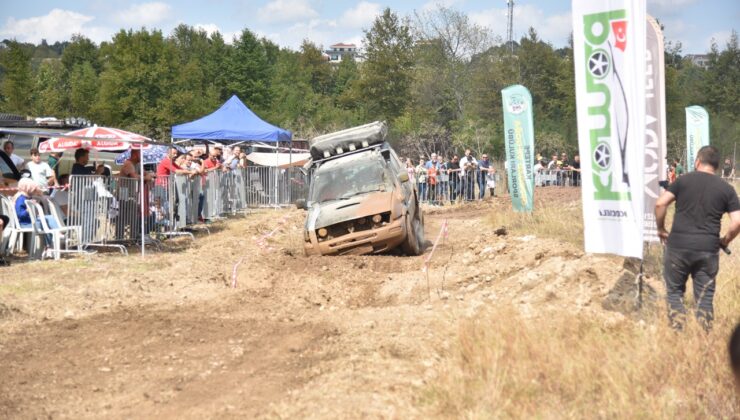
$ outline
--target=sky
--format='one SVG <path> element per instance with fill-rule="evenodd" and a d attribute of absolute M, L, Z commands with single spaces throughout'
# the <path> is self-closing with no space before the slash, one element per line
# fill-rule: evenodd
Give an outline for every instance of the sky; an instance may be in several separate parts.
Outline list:
<path fill-rule="evenodd" d="M 494 34 L 504 38 L 506 30 L 506 0 L 414 0 L 390 2 L 366 0 L 269 0 L 151 1 L 67 0 L 63 1 L 27 0 L 4 3 L 0 11 L 0 39 L 15 39 L 19 41 L 39 43 L 44 38 L 50 43 L 69 40 L 72 34 L 80 33 L 98 43 L 110 39 L 112 34 L 121 29 L 157 28 L 168 34 L 181 22 L 210 32 L 219 30 L 228 42 L 245 27 L 285 47 L 297 48 L 305 38 L 325 47 L 340 42 L 360 44 L 364 30 L 370 27 L 374 18 L 387 6 L 402 16 L 413 17 L 415 13 L 431 10 L 440 4 L 465 12 L 473 22 L 489 27 Z M 681 42 L 683 54 L 695 54 L 708 52 L 713 38 L 723 48 L 733 29 L 740 30 L 740 0 L 648 0 L 648 12 L 664 24 L 666 41 Z M 565 46 L 571 30 L 570 0 L 516 0 L 514 19 L 514 35 L 518 40 L 532 25 L 544 40 L 556 47 Z"/>

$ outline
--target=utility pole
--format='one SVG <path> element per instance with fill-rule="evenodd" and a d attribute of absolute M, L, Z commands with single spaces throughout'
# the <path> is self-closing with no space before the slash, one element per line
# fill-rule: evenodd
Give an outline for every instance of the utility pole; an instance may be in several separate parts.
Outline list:
<path fill-rule="evenodd" d="M 514 4 L 514 0 L 507 0 L 507 10 L 508 8 L 507 17 L 507 41 L 510 47 L 511 52 L 513 55 L 513 18 Z"/>

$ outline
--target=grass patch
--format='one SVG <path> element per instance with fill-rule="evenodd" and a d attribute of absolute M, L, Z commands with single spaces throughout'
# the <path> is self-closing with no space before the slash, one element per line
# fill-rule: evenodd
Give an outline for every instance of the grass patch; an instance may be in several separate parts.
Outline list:
<path fill-rule="evenodd" d="M 727 338 L 740 318 L 740 257 L 721 255 L 715 300 L 715 322 L 713 330 L 707 334 L 692 319 L 683 333 L 677 333 L 668 327 L 662 297 L 659 313 L 645 321 L 625 319 L 606 322 L 605 318 L 577 317 L 556 311 L 539 314 L 537 318 L 524 318 L 514 306 L 494 305 L 478 316 L 461 322 L 456 341 L 436 380 L 425 389 L 424 400 L 438 416 L 457 418 L 740 418 L 740 393 L 734 385 L 727 358 Z M 583 227 L 580 200 L 569 202 L 538 200 L 532 215 L 514 213 L 509 207 L 496 210 L 487 220 L 492 227 L 506 226 L 512 234 L 562 239 L 579 247 L 583 247 Z M 662 264 L 662 245 L 651 245 L 649 263 L 659 271 Z M 689 283 L 686 298 L 690 312 L 693 308 Z M 671 226 L 673 209 L 668 214 L 667 226 Z M 723 223 L 725 230 L 729 222 L 726 217 Z M 740 246 L 733 244 L 739 253 Z"/>
<path fill-rule="evenodd" d="M 534 235 L 538 237 L 557 238 L 580 247 L 584 245 L 583 234 L 582 208 L 579 200 L 562 203 L 552 204 L 542 199 L 536 199 L 534 210 L 532 214 L 514 212 L 510 205 L 502 208 L 498 208 L 489 216 L 488 221 L 493 227 L 505 226 L 513 235 Z"/>
<path fill-rule="evenodd" d="M 739 418 L 740 404 L 727 363 L 726 341 L 733 323 L 726 317 L 719 320 L 710 334 L 706 334 L 694 323 L 684 333 L 676 334 L 661 320 L 646 324 L 627 321 L 608 327 L 598 320 L 587 318 L 575 318 L 554 313 L 539 319 L 523 319 L 514 308 L 503 307 L 461 324 L 457 349 L 436 383 L 428 389 L 427 397 L 438 413 L 446 417 L 469 418 Z"/>

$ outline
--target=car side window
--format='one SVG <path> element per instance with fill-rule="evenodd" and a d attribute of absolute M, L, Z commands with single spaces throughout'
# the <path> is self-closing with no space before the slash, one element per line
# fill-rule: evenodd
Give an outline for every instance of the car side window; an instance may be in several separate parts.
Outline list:
<path fill-rule="evenodd" d="M 10 161 L 7 159 L 5 153 L 0 156 L 0 172 L 4 178 L 17 179 L 19 178 L 17 172 L 12 169 L 10 165 Z"/>

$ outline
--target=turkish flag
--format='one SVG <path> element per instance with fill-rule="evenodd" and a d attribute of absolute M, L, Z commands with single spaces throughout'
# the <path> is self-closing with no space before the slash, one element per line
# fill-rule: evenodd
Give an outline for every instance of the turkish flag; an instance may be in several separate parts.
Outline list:
<path fill-rule="evenodd" d="M 615 46 L 624 52 L 626 47 L 627 39 L 627 23 L 626 19 L 621 21 L 613 21 L 611 24 L 612 30 L 615 35 Z"/>

